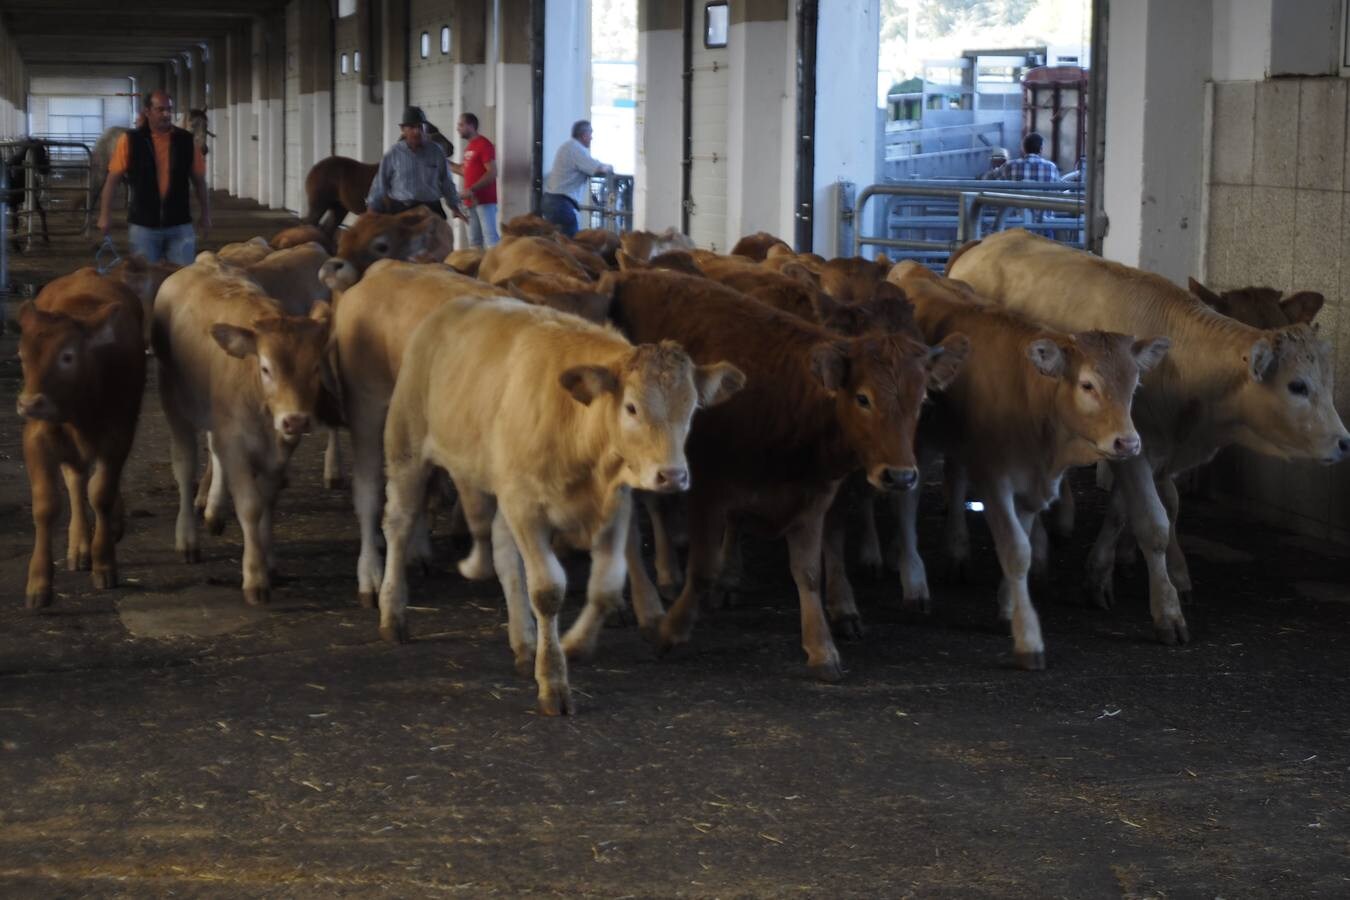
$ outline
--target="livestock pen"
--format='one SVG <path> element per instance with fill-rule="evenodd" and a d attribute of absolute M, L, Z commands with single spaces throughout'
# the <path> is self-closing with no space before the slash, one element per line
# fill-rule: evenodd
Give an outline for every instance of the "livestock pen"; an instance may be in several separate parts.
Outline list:
<path fill-rule="evenodd" d="M 896 576 L 856 584 L 866 635 L 841 646 L 848 677 L 829 686 L 804 675 L 795 592 L 778 543 L 747 542 L 744 586 L 728 608 L 708 612 L 692 644 L 663 660 L 622 620 L 604 632 L 596 659 L 571 670 L 578 716 L 552 721 L 534 715 L 535 684 L 513 670 L 499 587 L 453 574 L 466 545 L 436 523 L 431 571 L 411 573 L 411 645 L 380 642 L 375 612 L 357 607 L 352 577 L 358 536 L 348 494 L 322 489 L 321 435 L 306 437 L 292 463 L 276 526 L 278 572 L 270 608 L 245 607 L 238 594 L 240 529 L 203 539 L 203 563 L 187 566 L 172 549 L 175 497 L 165 425 L 152 379 L 124 485 L 129 529 L 118 549 L 122 586 L 94 593 L 86 573 L 56 572 L 56 603 L 36 613 L 22 607 L 32 530 L 17 416 L 0 416 L 0 842 L 0 885 L 7 896 L 188 894 L 242 896 L 500 895 L 671 896 L 1342 895 L 1346 890 L 1346 671 L 1350 551 L 1245 521 L 1229 507 L 1188 497 L 1182 535 L 1195 584 L 1191 645 L 1173 649 L 1154 642 L 1140 571 L 1122 576 L 1115 610 L 1087 609 L 1078 598 L 1082 561 L 1103 509 L 1089 472 L 1075 478 L 1081 522 L 1074 538 L 1054 548 L 1049 579 L 1032 586 L 1050 646 L 1047 672 L 1017 671 L 994 613 L 998 568 L 987 533 L 972 517 L 975 564 L 969 584 L 936 584 L 932 616 L 902 612 Z M 93 259 L 87 240 L 57 238 L 14 262 L 16 280 L 34 286 Z M 218 193 L 213 244 L 273 233 L 291 220 Z M 12 411 L 20 383 L 10 297 L 0 344 L 0 408 Z M 942 500 L 928 485 L 920 524 L 920 545 L 938 557 Z M 572 585 L 584 586 L 584 560 L 571 560 Z"/>

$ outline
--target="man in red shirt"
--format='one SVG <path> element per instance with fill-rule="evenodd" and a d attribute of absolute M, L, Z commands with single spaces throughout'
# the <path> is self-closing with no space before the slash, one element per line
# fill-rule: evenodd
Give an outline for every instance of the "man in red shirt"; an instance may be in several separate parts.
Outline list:
<path fill-rule="evenodd" d="M 189 201 L 189 186 L 195 189 L 201 212 L 200 227 L 204 238 L 211 227 L 209 194 L 205 180 L 205 166 L 201 148 L 194 143 L 191 132 L 173 126 L 173 102 L 166 92 L 157 89 L 150 94 L 144 112 L 145 122 L 120 137 L 109 163 L 107 179 L 103 187 L 97 227 L 106 238 L 111 227 L 111 207 L 117 184 L 125 176 L 129 183 L 128 219 L 130 247 L 151 262 L 165 260 L 182 265 L 192 264 L 195 256 L 195 239 Z"/>
<path fill-rule="evenodd" d="M 450 163 L 452 173 L 463 176 L 462 199 L 469 216 L 470 244 L 474 248 L 494 247 L 499 241 L 497 226 L 498 202 L 496 184 L 497 169 L 495 148 L 492 142 L 478 133 L 479 121 L 475 114 L 466 112 L 459 117 L 457 124 L 458 135 L 468 143 L 462 155 L 463 163 Z"/>

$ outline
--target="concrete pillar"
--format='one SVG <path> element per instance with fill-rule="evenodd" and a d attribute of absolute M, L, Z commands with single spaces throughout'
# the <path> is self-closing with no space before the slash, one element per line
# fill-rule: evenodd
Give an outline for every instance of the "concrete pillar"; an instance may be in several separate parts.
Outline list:
<path fill-rule="evenodd" d="M 1210 43 L 1213 26 L 1208 5 L 1174 3 L 1169 0 L 1140 0 L 1136 3 L 1113 5 L 1110 21 L 1105 173 L 1102 204 L 1109 223 L 1102 252 L 1105 257 L 1153 271 L 1180 283 L 1198 270 L 1202 233 L 1201 224 L 1204 88 L 1212 63 Z"/>
<path fill-rule="evenodd" d="M 260 92 L 257 104 L 259 119 L 259 189 L 258 200 L 270 208 L 285 208 L 284 184 L 285 146 L 284 121 L 285 91 L 285 15 L 275 13 L 260 21 L 259 59 L 261 72 L 258 80 Z"/>
<path fill-rule="evenodd" d="M 193 47 L 187 52 L 186 57 L 189 62 L 190 84 L 188 109 L 207 109 L 205 87 L 208 74 L 201 49 L 197 47 Z"/>
<path fill-rule="evenodd" d="M 492 97 L 495 102 L 495 128 L 491 135 L 497 149 L 499 178 L 499 217 L 502 222 L 531 211 L 532 197 L 533 103 L 530 36 L 531 3 L 527 0 L 497 0 L 499 18 L 494 27 L 496 58 Z M 545 155 L 545 168 L 551 160 Z"/>
<path fill-rule="evenodd" d="M 302 171 L 306 173 L 318 161 L 333 155 L 332 95 L 334 67 L 334 52 L 331 11 L 325 0 L 295 0 L 301 3 L 301 41 L 300 100 Z"/>
<path fill-rule="evenodd" d="M 382 138 L 391 142 L 398 133 L 399 120 L 403 107 L 407 106 L 408 90 L 406 80 L 409 38 L 408 33 L 408 5 L 402 0 L 386 0 L 380 4 L 379 62 L 382 81 L 383 115 L 381 130 Z M 448 128 L 448 124 L 440 124 L 440 128 Z"/>
<path fill-rule="evenodd" d="M 658 0 L 640 0 L 638 11 L 639 37 L 635 127 L 636 149 L 634 213 L 636 229 L 659 231 L 672 226 L 678 229 L 681 223 L 683 131 L 681 111 L 683 107 L 683 14 L 681 5 Z"/>
<path fill-rule="evenodd" d="M 590 0 L 578 0 L 572 3 L 546 3 L 544 74 L 543 168 L 546 175 L 559 146 L 569 139 L 571 126 L 577 119 L 590 119 Z M 604 148 L 596 146 L 592 149 L 597 159 L 605 160 Z M 513 21 L 502 9 L 503 25 Z"/>
<path fill-rule="evenodd" d="M 232 156 L 233 127 L 229 101 L 229 46 L 227 38 L 219 38 L 212 41 L 209 48 L 211 121 L 216 137 L 211 143 L 211 152 L 207 160 L 211 187 L 218 189 L 228 188 L 230 181 L 230 163 Z"/>
<path fill-rule="evenodd" d="M 479 117 L 479 131 L 486 135 L 495 134 L 496 108 L 488 104 L 488 88 L 489 76 L 487 55 L 489 43 L 489 13 L 487 0 L 461 0 L 455 7 L 452 19 L 452 53 L 454 60 L 454 83 L 453 104 L 456 112 L 471 112 Z M 452 127 L 454 123 L 449 123 L 442 128 Z M 452 138 L 458 147 L 458 138 Z"/>
<path fill-rule="evenodd" d="M 867 0 L 838 0 L 830 5 L 829 15 L 821 14 L 817 34 L 817 84 L 815 124 L 814 209 L 813 244 L 816 252 L 832 257 L 836 251 L 838 224 L 834 215 L 836 184 L 842 180 L 853 182 L 859 189 L 877 181 L 876 128 L 870 127 L 877 117 L 876 88 L 879 45 L 879 4 Z M 848 256 L 852 248 L 838 248 Z"/>
<path fill-rule="evenodd" d="M 728 45 L 730 69 L 727 128 L 727 248 L 732 247 L 741 236 L 762 230 L 790 236 L 794 196 L 782 193 L 780 173 L 785 165 L 791 169 L 793 156 L 783 157 L 783 134 L 787 83 L 790 76 L 784 47 L 795 42 L 795 34 L 789 30 L 788 0 L 747 0 L 730 6 Z"/>
<path fill-rule="evenodd" d="M 251 69 L 251 24 L 237 27 L 229 36 L 230 48 L 230 115 L 232 128 L 231 145 L 231 173 L 228 188 L 232 195 L 240 197 L 252 196 L 247 186 L 246 177 L 253 166 L 256 155 L 252 149 L 253 123 Z"/>
<path fill-rule="evenodd" d="M 381 85 L 380 73 L 376 58 L 382 38 L 378 32 L 380 18 L 372 13 L 372 9 L 378 14 L 378 0 L 357 0 L 357 17 L 360 87 L 357 109 L 359 144 L 359 159 L 375 161 L 382 157 L 386 144 L 391 143 L 396 137 L 384 133 L 384 110 L 377 96 Z"/>

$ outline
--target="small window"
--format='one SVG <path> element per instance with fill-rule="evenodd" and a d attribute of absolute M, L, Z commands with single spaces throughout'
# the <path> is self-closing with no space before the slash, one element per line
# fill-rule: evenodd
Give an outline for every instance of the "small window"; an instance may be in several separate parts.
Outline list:
<path fill-rule="evenodd" d="M 353 55 L 353 71 L 359 74 L 361 60 L 359 51 L 355 51 Z"/>
<path fill-rule="evenodd" d="M 420 57 L 424 59 L 428 58 L 430 45 L 429 32 L 423 31 L 420 37 Z"/>
<path fill-rule="evenodd" d="M 718 48 L 727 46 L 729 20 L 728 5 L 726 0 L 716 0 L 705 5 L 705 28 L 704 47 L 709 48 Z"/>
<path fill-rule="evenodd" d="M 451 33 L 450 27 L 447 25 L 441 27 L 440 34 L 440 51 L 442 55 L 448 55 L 450 51 Z"/>
<path fill-rule="evenodd" d="M 339 69 L 341 74 L 345 76 L 348 72 L 348 56 L 345 52 L 340 55 Z"/>

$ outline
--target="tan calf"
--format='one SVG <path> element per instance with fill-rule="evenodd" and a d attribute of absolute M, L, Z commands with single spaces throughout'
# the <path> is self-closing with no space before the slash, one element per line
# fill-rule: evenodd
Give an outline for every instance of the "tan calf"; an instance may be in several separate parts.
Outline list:
<path fill-rule="evenodd" d="M 938 342 L 954 332 L 968 335 L 971 355 L 958 376 L 924 416 L 918 439 L 921 464 L 941 453 L 953 478 L 949 516 L 963 528 L 967 479 L 973 495 L 982 500 L 1004 578 L 999 590 L 1000 617 L 1012 624 L 1015 659 L 1022 668 L 1041 669 L 1046 663 L 1039 621 L 1028 592 L 1027 577 L 1033 560 L 1033 519 L 1058 496 L 1060 483 L 1069 467 L 1137 457 L 1142 443 L 1131 419 L 1131 401 L 1140 375 L 1160 363 L 1171 343 L 1165 338 L 1138 340 L 1126 335 L 1096 331 L 1069 334 L 1045 329 L 1001 308 L 970 303 L 962 290 L 919 266 L 898 280 L 914 307 L 916 320 L 928 342 Z M 900 497 L 900 551 L 902 587 L 907 604 L 928 606 L 929 589 L 916 538 L 918 491 Z"/>
<path fill-rule="evenodd" d="M 1335 463 L 1350 453 L 1350 437 L 1333 405 L 1334 369 L 1329 345 L 1305 324 L 1261 330 L 1220 315 L 1183 289 L 1160 277 L 1074 250 L 1016 229 L 963 248 L 949 270 L 979 292 L 1050 327 L 1066 330 L 1100 329 L 1139 334 L 1163 334 L 1173 341 L 1166 361 L 1144 377 L 1133 415 L 1143 439 L 1143 454 L 1128 461 L 1113 463 L 1113 498 L 1089 565 L 1089 589 L 1100 604 L 1111 604 L 1117 538 L 1128 516 L 1148 566 L 1151 610 L 1158 637 L 1168 644 L 1190 639 L 1177 591 L 1190 591 L 1189 574 L 1175 536 L 1178 497 L 1173 477 L 1212 458 L 1224 445 L 1237 444 L 1267 455 Z"/>
<path fill-rule="evenodd" d="M 632 489 L 673 492 L 690 484 L 683 444 L 696 406 L 714 404 L 740 387 L 740 372 L 725 364 L 697 367 L 676 344 L 633 346 L 613 331 L 558 312 L 512 300 L 461 298 L 444 304 L 421 324 L 409 345 L 391 403 L 384 436 L 388 478 L 385 530 L 388 558 L 380 594 L 381 632 L 393 640 L 406 636 L 404 556 L 409 534 L 433 466 L 450 470 L 475 533 L 498 517 L 492 535 L 495 560 L 507 597 L 517 658 L 534 656 L 540 710 L 550 716 L 574 711 L 557 619 L 565 593 L 565 575 L 550 545 L 555 534 L 589 545 L 592 558 L 586 611 L 567 639 L 591 643 L 605 612 L 617 603 L 624 579 Z M 521 570 L 538 628 L 529 629 L 519 586 Z"/>
<path fill-rule="evenodd" d="M 337 389 L 324 360 L 329 331 L 329 305 L 316 304 L 310 317 L 285 316 L 251 279 L 211 265 L 192 265 L 168 278 L 156 303 L 153 336 L 159 367 L 160 398 L 170 429 L 173 468 L 180 499 L 174 546 L 189 563 L 200 558 L 192 498 L 198 432 L 208 430 L 211 448 L 232 497 L 244 537 L 243 589 L 246 602 L 260 604 L 269 601 L 273 558 L 272 517 L 288 461 L 315 414 L 322 384 Z"/>
<path fill-rule="evenodd" d="M 452 251 L 453 235 L 447 222 L 423 207 L 417 207 L 398 214 L 363 213 L 351 227 L 342 232 L 336 257 L 323 264 L 320 279 L 334 291 L 339 293 L 357 282 L 371 264 L 382 259 L 404 260 L 415 262 L 440 262 Z"/>
<path fill-rule="evenodd" d="M 24 419 L 23 448 L 32 494 L 35 539 L 26 588 L 26 605 L 32 609 L 52 603 L 52 528 L 61 507 L 58 469 L 63 477 L 70 497 L 71 517 L 68 533 L 67 569 L 91 569 L 95 589 L 107 589 L 118 585 L 114 545 L 125 523 L 119 488 L 121 472 L 132 445 L 145 381 L 145 359 L 140 301 L 129 289 L 109 278 L 79 273 L 49 282 L 34 301 L 21 306 L 19 356 L 24 378 L 16 409 Z M 88 506 L 95 512 L 92 530 L 89 523 Z"/>
<path fill-rule="evenodd" d="M 500 282 L 518 273 L 528 272 L 540 275 L 555 275 L 587 280 L 591 280 L 591 275 L 568 250 L 550 238 L 534 236 L 503 237 L 502 241 L 486 253 L 479 268 L 478 278 L 491 283 Z"/>

